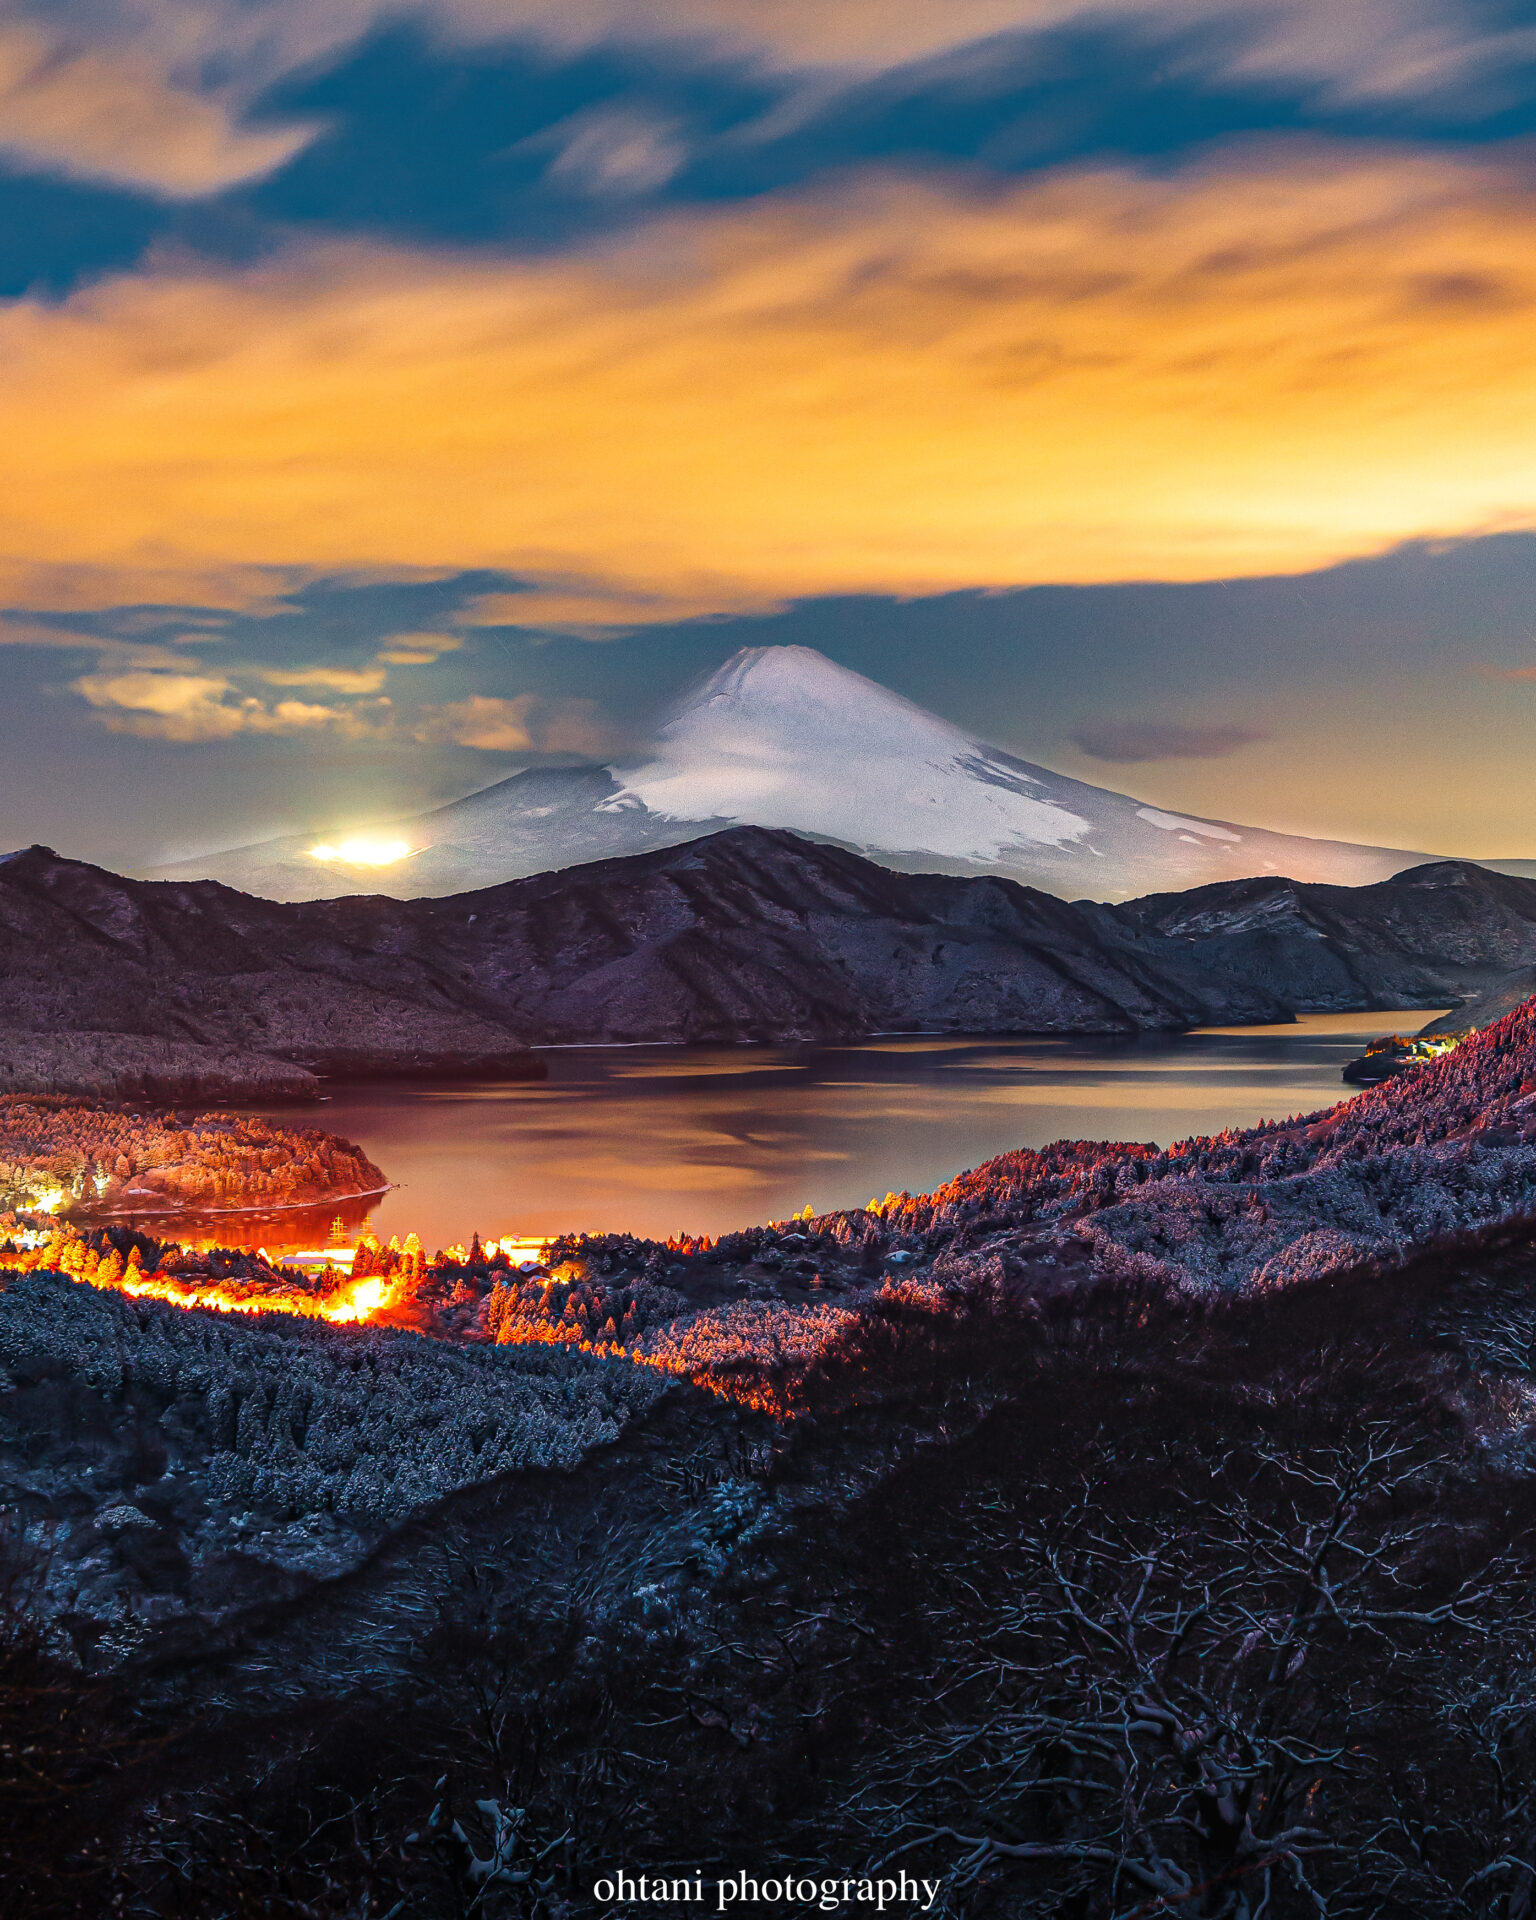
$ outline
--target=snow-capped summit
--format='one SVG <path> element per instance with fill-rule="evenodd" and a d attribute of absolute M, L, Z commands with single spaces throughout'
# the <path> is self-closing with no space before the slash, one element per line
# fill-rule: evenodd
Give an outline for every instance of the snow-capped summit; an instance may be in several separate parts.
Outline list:
<path fill-rule="evenodd" d="M 314 857 L 314 838 L 289 837 L 160 869 L 156 878 L 212 878 L 266 897 L 294 900 L 365 891 L 404 897 L 450 894 L 558 867 L 671 845 L 734 823 L 781 828 L 852 848 L 890 866 L 911 870 L 1000 873 L 1068 898 L 1115 899 L 1255 875 L 1283 874 L 1298 880 L 1364 885 L 1425 860 L 1423 853 L 1304 838 L 1168 812 L 1020 760 L 805 646 L 745 648 L 682 698 L 643 755 L 615 766 L 528 770 L 425 815 L 379 824 L 413 851 L 396 865 L 376 868 Z"/>
<path fill-rule="evenodd" d="M 631 769 L 615 769 L 623 788 L 609 806 L 640 805 L 665 818 L 697 821 L 716 817 L 784 828 L 865 848 L 923 852 L 972 864 L 1004 862 L 1022 846 L 1062 847 L 1089 834 L 1091 821 L 1049 797 L 1044 777 L 902 697 L 802 646 L 745 649 L 719 668 L 659 731 L 654 757 Z"/>

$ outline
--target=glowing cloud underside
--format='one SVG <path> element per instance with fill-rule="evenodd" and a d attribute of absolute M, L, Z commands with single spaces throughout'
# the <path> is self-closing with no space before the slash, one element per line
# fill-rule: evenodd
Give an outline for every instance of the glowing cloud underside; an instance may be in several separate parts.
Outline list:
<path fill-rule="evenodd" d="M 815 595 L 1306 571 L 1404 541 L 1536 525 L 1536 196 L 1511 166 L 1404 150 L 1264 143 L 1169 177 L 1118 167 L 1064 169 L 992 190 L 886 174 L 659 218 L 625 246 L 512 261 L 337 244 L 238 268 L 168 264 L 90 286 L 63 302 L 26 298 L 0 306 L 0 598 L 32 606 L 250 600 L 302 576 L 362 569 L 505 568 L 537 586 L 487 615 L 533 625 L 662 619 Z"/>

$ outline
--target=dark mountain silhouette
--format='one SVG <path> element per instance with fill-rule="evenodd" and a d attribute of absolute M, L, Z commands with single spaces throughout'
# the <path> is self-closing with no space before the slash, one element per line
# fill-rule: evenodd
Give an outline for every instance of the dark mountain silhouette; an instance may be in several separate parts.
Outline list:
<path fill-rule="evenodd" d="M 35 846 L 0 860 L 0 1072 L 8 1089 L 164 1098 L 287 1097 L 315 1091 L 315 1073 L 534 1072 L 538 1065 L 504 1029 L 465 1010 L 411 967 L 387 984 L 388 966 L 286 922 L 290 913 L 212 883 L 186 886 L 137 883 Z"/>
<path fill-rule="evenodd" d="M 1413 867 L 1377 884 L 1355 887 L 1300 883 L 1284 878 L 1248 879 L 1146 897 L 1114 906 L 1084 905 L 1107 944 L 1155 954 L 1160 965 L 1198 981 L 1208 992 L 1224 981 L 1273 994 L 1298 1010 L 1443 1006 L 1489 992 L 1514 970 L 1536 964 L 1536 882 L 1494 872 L 1468 861 L 1440 861 Z"/>
<path fill-rule="evenodd" d="M 190 1048 L 203 1048 L 218 1091 L 234 1049 L 248 1070 L 252 1056 L 302 1070 L 338 1075 L 518 1070 L 529 1044 L 626 1041 L 757 1042 L 843 1038 L 883 1029 L 1121 1032 L 1284 1016 L 1276 996 L 1225 984 L 1213 995 L 1173 978 L 1140 951 L 1113 956 L 1081 910 L 1003 880 L 897 875 L 849 853 L 750 827 L 726 831 L 684 847 L 537 877 L 447 899 L 401 902 L 375 896 L 279 905 L 211 883 L 136 883 L 35 847 L 0 862 L 0 1036 L 39 1079 L 47 1083 L 48 1048 L 87 1034 L 106 1063 L 88 1090 L 100 1092 L 118 1042 L 151 1035 L 172 1048 L 184 1084 Z"/>
<path fill-rule="evenodd" d="M 35 847 L 0 861 L 0 1062 L 15 1061 L 11 1085 L 73 1085 L 53 1054 L 94 1049 L 96 1093 L 129 1039 L 140 1080 L 145 1038 L 160 1041 L 183 1090 L 249 1090 L 265 1061 L 291 1092 L 295 1071 L 336 1075 L 532 1071 L 526 1048 L 546 1043 L 831 1041 L 881 1031 L 1124 1033 L 1286 1019 L 1295 1009 L 1438 1008 L 1484 990 L 1516 967 L 1536 963 L 1536 885 L 1457 862 L 1432 863 L 1368 888 L 1308 886 L 1281 879 L 1234 882 L 1112 906 L 1065 902 L 1003 878 L 903 874 L 782 831 L 734 827 L 691 843 L 441 899 L 399 901 L 375 895 L 282 905 L 208 882 L 134 882 Z M 200 1058 L 211 1080 L 195 1086 Z"/>

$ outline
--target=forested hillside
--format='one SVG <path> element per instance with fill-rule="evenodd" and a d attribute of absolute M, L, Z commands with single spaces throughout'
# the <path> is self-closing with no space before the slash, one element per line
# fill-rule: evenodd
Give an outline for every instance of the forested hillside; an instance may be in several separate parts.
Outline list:
<path fill-rule="evenodd" d="M 1435 1251 L 1467 1250 L 1536 1224 L 1536 1002 L 1529 1002 L 1424 1068 L 1320 1113 L 1173 1144 L 1070 1142 L 1003 1155 L 926 1196 L 888 1195 L 880 1205 L 754 1230 L 681 1254 L 690 1309 L 638 1334 L 633 1350 L 646 1360 L 766 1407 L 801 1405 L 818 1381 L 842 1380 L 841 1392 L 867 1395 L 888 1354 L 950 1315 L 1034 1316 L 1061 1294 L 1095 1289 L 1206 1305 L 1265 1290 L 1397 1270 Z M 588 1319 L 602 1329 L 625 1312 L 623 1292 L 602 1276 L 630 1272 L 660 1250 L 606 1240 L 569 1242 L 566 1253 L 606 1287 Z M 523 1321 L 540 1313 L 531 1301 L 517 1309 Z"/>
<path fill-rule="evenodd" d="M 363 1236 L 334 1272 L 300 1273 L 252 1253 L 22 1215 L 0 1245 L 0 1487 L 15 1524 L 0 1550 L 0 1871 L 26 1920 L 55 1914 L 64 1872 L 83 1915 L 418 1913 L 426 1920 L 572 1920 L 615 1859 L 708 1875 L 725 1860 L 842 1861 L 874 1883 L 904 1860 L 945 1920 L 1115 1920 L 1234 1883 L 1252 1891 L 1246 1920 L 1367 1912 L 1384 1920 L 1517 1920 L 1536 1886 L 1526 1807 L 1535 1681 L 1536 1001 L 1418 1070 L 1326 1112 L 1170 1146 L 1078 1142 L 1002 1157 L 933 1192 L 704 1240 L 571 1235 L 541 1252 L 477 1239 L 433 1252 Z M 211 1116 L 186 1131 L 165 1116 L 154 1139 L 184 1162 L 183 1130 L 219 1155 L 268 1147 Z M 138 1121 L 115 1114 L 100 1137 L 130 1160 Z M 35 1157 L 64 1107 L 41 1104 L 26 1122 Z"/>
<path fill-rule="evenodd" d="M 464 1488 L 531 1466 L 566 1469 L 616 1436 L 666 1390 L 662 1376 L 560 1347 L 456 1346 L 392 1328 L 344 1331 L 282 1313 L 252 1318 L 184 1309 L 40 1270 L 0 1274 L 0 1475 L 13 1513 L 42 1526 L 49 1542 L 48 1587 L 59 1623 L 93 1646 L 106 1634 L 127 1647 L 191 1612 L 218 1610 L 259 1592 L 261 1565 L 297 1576 L 333 1577 L 358 1559 L 386 1528 Z M 103 1542 L 128 1538 L 128 1572 L 101 1559 Z M 251 1549 L 262 1535 L 262 1549 L 244 1572 L 230 1557 Z"/>
<path fill-rule="evenodd" d="M 0 1872 L 17 1916 L 410 1914 L 424 1920 L 549 1920 L 603 1910 L 593 1888 L 622 1858 L 631 1874 L 715 1876 L 763 1861 L 793 1873 L 924 1879 L 939 1920 L 1117 1916 L 1235 1883 L 1270 1920 L 1368 1912 L 1380 1920 L 1512 1920 L 1535 1881 L 1525 1849 L 1536 1653 L 1531 1261 L 1529 1254 L 1330 1290 L 1239 1295 L 1219 1310 L 1084 1289 L 1039 1318 L 945 1318 L 925 1369 L 897 1350 L 878 1403 L 784 1423 L 678 1388 L 647 1404 L 656 1376 L 561 1347 L 454 1349 L 417 1338 L 193 1314 L 36 1276 L 0 1291 L 0 1470 L 27 1537 L 0 1550 Z"/>
<path fill-rule="evenodd" d="M 18 1266 L 58 1265 L 94 1280 L 174 1300 L 382 1321 L 454 1341 L 571 1346 L 690 1379 L 741 1403 L 781 1413 L 877 1388 L 899 1350 L 922 1344 L 947 1317 L 1031 1317 L 1060 1295 L 1098 1289 L 1208 1303 L 1257 1291 L 1398 1269 L 1434 1250 L 1468 1249 L 1536 1222 L 1536 1001 L 1415 1072 L 1320 1113 L 1172 1144 L 1070 1142 L 1002 1156 L 926 1196 L 891 1195 L 869 1207 L 764 1226 L 709 1241 L 651 1242 L 620 1235 L 566 1237 L 521 1272 L 476 1239 L 430 1257 L 364 1241 L 350 1266 L 350 1290 L 253 1264 L 187 1256 L 173 1244 L 144 1241 L 133 1276 L 100 1234 L 59 1239 L 10 1256 Z M 163 1129 L 155 1149 L 172 1163 L 129 1179 L 113 1160 L 103 1197 L 145 1209 L 147 1186 L 238 1179 L 242 1153 L 261 1178 L 369 1177 L 342 1146 L 311 1135 L 302 1151 L 213 1122 L 196 1138 L 210 1165 L 183 1160 L 182 1134 Z M 56 1115 L 39 1108 L 40 1138 Z"/>
<path fill-rule="evenodd" d="M 137 1112 L 60 1097 L 0 1095 L 0 1209 L 84 1210 L 101 1217 L 304 1205 L 384 1190 L 387 1178 L 358 1147 L 320 1130 L 286 1127 L 230 1113 L 203 1113 L 183 1123 L 175 1113 Z"/>

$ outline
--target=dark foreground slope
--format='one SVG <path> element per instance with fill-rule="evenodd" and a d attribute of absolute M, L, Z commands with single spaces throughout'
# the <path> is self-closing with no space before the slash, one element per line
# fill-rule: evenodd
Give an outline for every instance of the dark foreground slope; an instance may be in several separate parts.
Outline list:
<path fill-rule="evenodd" d="M 675 1383 L 647 1408 L 622 1388 L 623 1362 L 534 1348 L 463 1353 L 406 1336 L 236 1324 L 42 1279 L 1 1292 L 0 1470 L 17 1524 L 0 1611 L 0 1872 L 10 1916 L 411 1915 L 413 1920 L 587 1920 L 602 1913 L 719 1911 L 718 1879 L 814 1879 L 816 1898 L 731 1901 L 730 1911 L 864 1914 L 923 1910 L 954 1920 L 1356 1914 L 1399 1920 L 1514 1920 L 1533 1885 L 1526 1781 L 1536 1760 L 1532 1422 L 1536 1270 L 1518 1250 L 1479 1265 L 1439 1263 L 1385 1279 L 1198 1304 L 1145 1289 L 1063 1295 L 1043 1315 L 935 1314 L 865 1375 L 866 1405 L 785 1424 Z M 68 1549 L 80 1602 L 62 1639 L 28 1603 L 50 1538 Z M 616 1873 L 705 1880 L 706 1900 L 619 1905 L 596 1890 Z M 296 1512 L 277 1488 L 307 1452 L 318 1474 Z"/>
<path fill-rule="evenodd" d="M 434 1262 L 412 1332 L 214 1316 L 37 1272 L 0 1274 L 0 1499 L 11 1517 L 0 1582 L 0 1863 L 10 1915 L 412 1915 L 414 1920 L 568 1920 L 640 1908 L 600 1892 L 616 1873 L 704 1880 L 705 1902 L 654 1894 L 645 1912 L 722 1911 L 716 1882 L 814 1880 L 815 1894 L 726 1900 L 729 1911 L 930 1912 L 955 1920 L 1373 1917 L 1386 1920 L 1525 1920 L 1536 1885 L 1529 1792 L 1536 1750 L 1536 1002 L 1424 1069 L 1322 1114 L 1169 1148 L 1080 1142 L 1005 1156 L 929 1195 L 676 1248 L 613 1237 L 562 1243 L 542 1274 Z"/>
<path fill-rule="evenodd" d="M 429 1336 L 426 1347 L 589 1354 L 619 1376 L 686 1381 L 731 1404 L 781 1418 L 834 1417 L 879 1400 L 881 1379 L 985 1328 L 1006 1339 L 1029 1338 L 1055 1313 L 1147 1311 L 1178 1317 L 1308 1289 L 1372 1283 L 1434 1257 L 1459 1260 L 1536 1233 L 1536 1000 L 1425 1069 L 1320 1113 L 1170 1146 L 1074 1141 L 1003 1155 L 926 1196 L 888 1196 L 884 1204 L 665 1246 L 620 1235 L 562 1239 L 532 1268 L 514 1269 L 501 1249 L 456 1248 L 431 1260 L 369 1241 L 369 1263 L 352 1271 L 376 1277 L 390 1338 Z M 220 1388 L 220 1370 L 253 1375 L 256 1349 L 220 1325 L 221 1360 L 209 1364 L 209 1325 L 199 1313 L 116 1299 L 131 1254 L 138 1282 L 160 1300 L 224 1299 L 246 1311 L 278 1307 L 268 1325 L 288 1326 L 293 1278 L 242 1258 L 188 1253 L 131 1229 L 65 1228 L 0 1242 L 0 1344 L 59 1322 L 45 1347 L 53 1366 L 120 1369 L 117 1360 L 143 1339 L 162 1356 L 141 1377 L 175 1385 L 180 1433 L 203 1432 L 206 1456 L 191 1478 L 216 1477 L 298 1520 L 359 1505 L 337 1463 L 370 1476 L 380 1469 L 338 1449 L 337 1424 L 308 1396 Z M 449 1487 L 475 1483 L 484 1437 L 466 1451 L 455 1441 Z M 283 1337 L 329 1352 L 327 1331 L 304 1324 Z M 95 1284 L 50 1293 L 49 1266 Z M 414 1471 L 430 1421 L 407 1417 Z"/>

